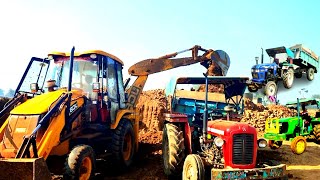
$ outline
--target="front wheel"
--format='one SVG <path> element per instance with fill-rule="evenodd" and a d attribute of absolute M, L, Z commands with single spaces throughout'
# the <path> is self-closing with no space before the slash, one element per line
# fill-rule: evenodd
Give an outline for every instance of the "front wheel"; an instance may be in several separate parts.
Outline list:
<path fill-rule="evenodd" d="M 202 160 L 199 155 L 193 154 L 189 154 L 191 155 L 188 155 L 184 163 L 183 168 L 182 179 L 185 180 L 201 180 L 205 179 L 205 169 Z"/>
<path fill-rule="evenodd" d="M 277 91 L 277 86 L 275 82 L 274 81 L 270 81 L 266 84 L 265 89 L 265 94 L 268 96 L 275 96 Z"/>
<path fill-rule="evenodd" d="M 314 79 L 314 69 L 312 68 L 308 68 L 307 73 L 307 78 L 310 82 L 311 81 Z"/>
<path fill-rule="evenodd" d="M 114 130 L 112 140 L 112 149 L 113 157 L 115 161 L 115 164 L 121 167 L 125 168 L 131 165 L 133 161 L 135 142 L 134 133 L 132 123 L 127 119 L 121 119 L 119 123 L 117 128 Z"/>
<path fill-rule="evenodd" d="M 301 136 L 298 136 L 294 138 L 291 143 L 291 148 L 292 152 L 298 155 L 302 154 L 306 149 L 307 143 L 305 138 Z"/>
<path fill-rule="evenodd" d="M 94 176 L 95 164 L 95 156 L 94 151 L 91 146 L 85 145 L 79 145 L 74 148 L 70 153 L 65 164 L 65 168 L 64 179 L 72 179 L 87 180 L 93 177 Z"/>

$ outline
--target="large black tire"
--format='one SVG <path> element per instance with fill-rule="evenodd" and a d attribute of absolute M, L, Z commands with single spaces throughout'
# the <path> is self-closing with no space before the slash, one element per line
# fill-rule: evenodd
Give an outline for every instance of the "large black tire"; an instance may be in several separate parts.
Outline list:
<path fill-rule="evenodd" d="M 164 171 L 167 176 L 172 177 L 181 175 L 183 164 L 183 162 L 185 158 L 185 152 L 184 137 L 183 132 L 179 127 L 174 124 L 170 123 L 164 124 L 163 135 L 162 147 L 163 165 Z"/>
<path fill-rule="evenodd" d="M 96 164 L 95 154 L 93 148 L 87 145 L 79 145 L 73 148 L 73 149 L 68 156 L 65 165 L 64 179 L 78 180 L 79 179 L 84 180 L 91 179 L 94 177 L 94 173 Z"/>
<path fill-rule="evenodd" d="M 258 87 L 254 86 L 250 86 L 249 84 L 248 89 L 250 92 L 257 92 L 258 91 Z"/>
<path fill-rule="evenodd" d="M 202 160 L 199 155 L 193 154 L 189 154 L 185 160 L 183 167 L 182 179 L 185 180 L 204 180 L 205 178 L 205 169 Z"/>
<path fill-rule="evenodd" d="M 294 138 L 291 143 L 291 149 L 293 153 L 299 155 L 303 153 L 304 152 L 305 152 L 307 144 L 306 140 L 305 138 L 301 136 L 298 136 Z"/>
<path fill-rule="evenodd" d="M 113 131 L 112 142 L 112 149 L 114 164 L 120 168 L 126 168 L 130 166 L 133 162 L 135 145 L 135 138 L 132 124 L 129 120 L 125 119 L 121 119 L 119 123 L 117 128 Z"/>
<path fill-rule="evenodd" d="M 275 96 L 277 92 L 277 86 L 275 82 L 273 81 L 269 81 L 266 85 L 265 87 L 265 91 L 264 91 L 267 96 Z"/>
<path fill-rule="evenodd" d="M 320 124 L 316 124 L 318 125 L 315 125 L 313 129 L 313 133 L 317 141 L 320 142 Z"/>
<path fill-rule="evenodd" d="M 302 73 L 295 73 L 295 77 L 297 78 L 301 78 L 302 77 Z"/>
<path fill-rule="evenodd" d="M 310 82 L 311 81 L 314 79 L 314 68 L 308 68 L 307 73 L 307 78 Z"/>
<path fill-rule="evenodd" d="M 288 72 L 285 72 L 283 76 L 284 76 L 283 79 L 283 84 L 285 88 L 290 89 L 292 87 L 294 79 L 294 70 L 291 68 L 290 68 L 286 71 Z"/>

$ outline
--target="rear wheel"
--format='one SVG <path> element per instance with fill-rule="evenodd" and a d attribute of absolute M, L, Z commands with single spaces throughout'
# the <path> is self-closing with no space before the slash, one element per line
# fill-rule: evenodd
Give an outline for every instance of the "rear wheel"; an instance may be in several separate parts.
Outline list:
<path fill-rule="evenodd" d="M 279 149 L 281 147 L 282 143 L 282 141 L 269 140 L 268 143 L 268 144 L 270 148 L 276 150 L 274 149 Z"/>
<path fill-rule="evenodd" d="M 313 133 L 315 137 L 318 142 L 320 141 L 320 124 L 316 124 L 318 125 L 315 125 L 313 129 Z"/>
<path fill-rule="evenodd" d="M 121 119 L 119 123 L 117 128 L 114 130 L 112 140 L 112 149 L 113 157 L 115 161 L 115 164 L 121 167 L 127 167 L 131 165 L 133 161 L 134 151 L 134 143 L 135 139 L 134 136 L 133 127 L 130 121 L 126 119 Z"/>
<path fill-rule="evenodd" d="M 268 96 L 275 96 L 277 91 L 277 86 L 275 82 L 274 81 L 270 81 L 266 84 L 265 89 L 265 94 Z"/>
<path fill-rule="evenodd" d="M 301 136 L 298 136 L 294 138 L 291 143 L 291 148 L 292 152 L 298 155 L 302 154 L 306 149 L 307 143 L 305 138 Z"/>
<path fill-rule="evenodd" d="M 64 179 L 72 179 L 87 180 L 93 177 L 94 176 L 95 164 L 95 155 L 93 150 L 91 146 L 85 145 L 79 145 L 74 148 L 70 153 L 65 164 L 65 168 Z"/>
<path fill-rule="evenodd" d="M 294 79 L 294 72 L 292 68 L 289 68 L 285 74 L 284 72 L 283 83 L 284 87 L 288 89 L 290 89 L 292 87 Z"/>
<path fill-rule="evenodd" d="M 314 79 L 314 69 L 312 68 L 308 68 L 307 73 L 307 78 L 310 82 L 311 81 Z"/>
<path fill-rule="evenodd" d="M 177 126 L 174 124 L 168 123 L 164 125 L 163 134 L 162 151 L 164 171 L 167 176 L 177 176 L 181 175 L 182 168 L 183 164 L 183 161 L 185 157 L 185 149 L 183 131 Z"/>
<path fill-rule="evenodd" d="M 205 179 L 205 171 L 203 162 L 199 155 L 193 154 L 189 154 L 185 160 L 183 167 L 182 179 L 185 180 L 201 180 Z"/>

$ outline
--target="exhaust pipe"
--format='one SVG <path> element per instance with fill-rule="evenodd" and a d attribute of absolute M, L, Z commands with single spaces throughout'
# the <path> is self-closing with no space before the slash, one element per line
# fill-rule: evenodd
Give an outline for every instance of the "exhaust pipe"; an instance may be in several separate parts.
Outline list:
<path fill-rule="evenodd" d="M 208 109 L 207 105 L 208 101 L 208 77 L 206 76 L 209 76 L 205 73 L 202 74 L 205 76 L 205 102 L 203 123 L 203 137 L 205 141 L 207 137 L 207 127 L 208 113 Z"/>

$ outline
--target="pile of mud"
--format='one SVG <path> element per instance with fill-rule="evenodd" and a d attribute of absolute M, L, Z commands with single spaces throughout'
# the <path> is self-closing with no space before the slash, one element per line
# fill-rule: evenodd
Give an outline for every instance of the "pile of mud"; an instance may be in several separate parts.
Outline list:
<path fill-rule="evenodd" d="M 267 118 L 282 118 L 295 116 L 297 115 L 297 111 L 286 107 L 281 105 L 277 105 L 273 104 L 266 107 L 259 103 L 257 104 L 253 103 L 250 99 L 246 98 L 244 100 L 245 110 L 244 115 L 241 120 L 241 122 L 245 122 L 255 127 L 259 132 L 263 132 L 265 128 L 265 122 Z"/>

